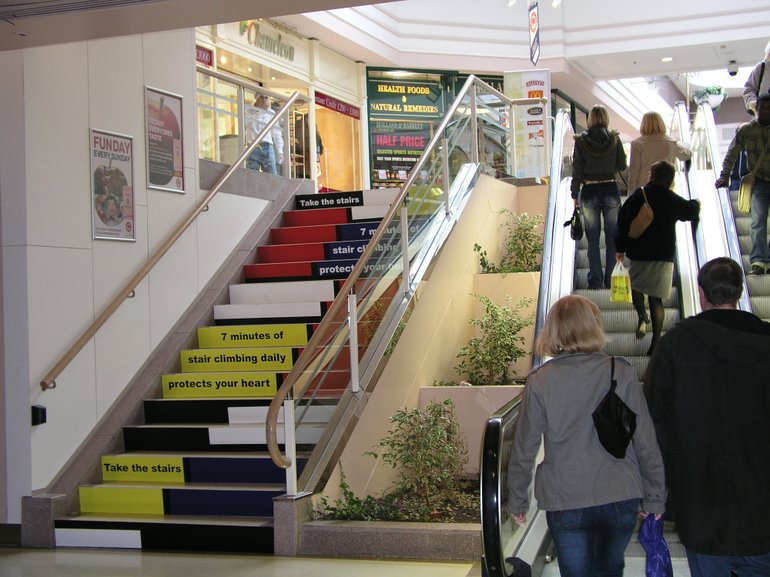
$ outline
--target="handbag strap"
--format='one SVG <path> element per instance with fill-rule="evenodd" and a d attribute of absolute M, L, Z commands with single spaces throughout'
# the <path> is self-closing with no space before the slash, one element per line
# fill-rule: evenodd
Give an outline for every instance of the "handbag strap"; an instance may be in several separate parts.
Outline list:
<path fill-rule="evenodd" d="M 616 388 L 617 384 L 617 382 L 614 375 L 615 371 L 615 358 L 613 355 L 611 358 L 611 382 L 610 393 L 614 392 Z"/>
<path fill-rule="evenodd" d="M 767 149 L 765 149 L 760 156 L 752 170 L 751 170 L 749 174 L 752 178 L 755 177 L 755 174 L 759 167 L 767 152 Z"/>
<path fill-rule="evenodd" d="M 649 202 L 647 198 L 646 191 L 645 187 L 642 187 L 642 192 L 644 199 L 644 203 L 649 205 Z"/>

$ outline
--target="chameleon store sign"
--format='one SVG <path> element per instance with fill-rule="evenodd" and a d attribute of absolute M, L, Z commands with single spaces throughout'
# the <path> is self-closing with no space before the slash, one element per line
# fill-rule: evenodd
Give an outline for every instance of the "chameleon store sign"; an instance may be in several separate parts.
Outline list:
<path fill-rule="evenodd" d="M 369 79 L 368 84 L 369 117 L 396 117 L 401 119 L 432 118 L 441 118 L 444 113 L 443 95 L 439 83 L 417 82 L 403 82 L 387 80 L 375 80 Z"/>
<path fill-rule="evenodd" d="M 272 29 L 268 32 L 260 29 L 260 25 L 254 21 L 241 21 L 239 24 L 239 34 L 241 37 L 245 36 L 248 44 L 263 51 L 293 63 L 295 56 L 295 47 L 285 42 L 282 34 Z"/>

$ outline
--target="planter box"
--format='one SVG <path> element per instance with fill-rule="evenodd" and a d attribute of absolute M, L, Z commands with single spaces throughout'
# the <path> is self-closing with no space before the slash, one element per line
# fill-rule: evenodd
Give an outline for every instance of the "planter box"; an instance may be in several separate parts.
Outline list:
<path fill-rule="evenodd" d="M 468 462 L 466 466 L 466 472 L 469 476 L 478 477 L 480 469 L 481 446 L 484 429 L 489 416 L 523 392 L 524 387 L 520 385 L 499 385 L 497 386 L 444 386 L 424 387 L 420 389 L 419 407 L 423 409 L 429 402 L 450 399 L 454 402 L 457 419 L 468 446 Z"/>
<path fill-rule="evenodd" d="M 462 561 L 479 559 L 482 553 L 481 525 L 472 523 L 433 523 L 366 521 L 312 521 L 301 524 L 301 555 L 320 557 L 352 557 L 363 558 L 441 560 Z"/>

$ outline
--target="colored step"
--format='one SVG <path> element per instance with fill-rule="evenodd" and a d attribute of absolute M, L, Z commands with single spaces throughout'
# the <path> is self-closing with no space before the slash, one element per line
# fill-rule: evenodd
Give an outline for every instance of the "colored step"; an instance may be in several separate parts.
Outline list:
<path fill-rule="evenodd" d="M 355 241 L 339 241 L 320 243 L 304 243 L 269 245 L 258 247 L 258 258 L 260 263 L 300 262 L 305 261 L 314 261 L 356 258 L 363 254 L 369 240 L 357 240 Z"/>
<path fill-rule="evenodd" d="M 315 194 L 296 195 L 295 200 L 295 208 L 298 210 L 305 210 L 321 208 L 338 207 L 351 207 L 377 205 L 390 205 L 398 193 L 398 189 L 368 189 L 370 190 Z"/>
<path fill-rule="evenodd" d="M 212 518 L 198 519 L 188 515 L 184 520 L 166 518 L 154 515 L 148 516 L 126 515 L 110 519 L 89 515 L 56 520 L 54 524 L 57 547 L 76 547 L 155 550 L 159 551 L 230 552 L 273 554 L 274 537 L 272 515 L 268 518 Z"/>
<path fill-rule="evenodd" d="M 275 396 L 285 373 L 267 372 L 192 372 L 177 374 L 164 374 L 161 378 L 161 383 L 163 398 L 207 398 L 238 397 L 260 397 L 271 398 Z"/>
<path fill-rule="evenodd" d="M 306 345 L 312 333 L 312 324 L 301 323 L 282 323 L 282 324 L 223 327 L 210 326 L 197 328 L 198 348 L 239 348 L 249 344 L 256 344 L 268 346 L 302 346 Z"/>
<path fill-rule="evenodd" d="M 314 281 L 290 281 L 267 284 L 256 284 L 250 283 L 236 284 L 229 286 L 229 296 L 230 304 L 239 304 L 262 305 L 293 303 L 308 303 L 329 302 L 333 301 L 339 288 L 334 280 L 316 280 Z"/>
<path fill-rule="evenodd" d="M 388 207 L 385 205 L 368 206 L 343 208 L 321 208 L 314 210 L 291 210 L 283 212 L 283 226 L 290 227 L 336 224 L 342 224 L 377 219 L 381 219 L 387 212 Z"/>
<path fill-rule="evenodd" d="M 357 263 L 357 259 L 349 260 L 335 260 L 311 262 L 265 263 L 248 264 L 244 266 L 244 281 L 249 282 L 284 281 L 291 280 L 330 279 L 346 279 Z"/>
<path fill-rule="evenodd" d="M 287 372 L 291 369 L 299 354 L 298 349 L 283 347 L 267 347 L 263 348 L 250 347 L 238 349 L 196 349 L 182 350 L 180 354 L 181 372 L 247 372 L 252 371 L 265 372 L 280 371 Z"/>
<path fill-rule="evenodd" d="M 229 425 L 225 426 L 185 425 L 168 426 L 158 425 L 141 425 L 124 427 L 123 431 L 125 451 L 130 452 L 211 452 L 219 451 L 236 452 L 245 452 L 266 451 L 265 426 L 261 425 Z M 297 428 L 297 450 L 306 451 L 311 450 L 320 437 L 323 424 L 314 425 L 308 424 Z M 277 430 L 279 443 L 283 443 L 283 431 L 281 427 Z"/>
<path fill-rule="evenodd" d="M 229 424 L 260 423 L 265 421 L 271 399 L 225 399 L 205 398 L 183 399 L 159 399 L 146 399 L 143 404 L 145 424 Z M 308 407 L 307 402 L 301 402 L 297 409 L 306 412 L 306 418 L 314 422 L 327 422 L 336 407 L 337 398 L 314 398 Z M 282 421 L 282 408 L 279 412 L 279 421 Z"/>
<path fill-rule="evenodd" d="M 213 313 L 217 325 L 228 324 L 246 325 L 250 324 L 283 322 L 295 324 L 316 324 L 320 322 L 326 310 L 326 303 L 320 302 L 300 302 L 296 303 L 248 304 L 235 304 L 215 305 Z"/>
<path fill-rule="evenodd" d="M 286 479 L 286 470 L 276 466 L 268 454 L 244 456 L 237 455 L 211 456 L 145 455 L 132 453 L 128 454 L 101 456 L 102 483 L 182 484 L 186 483 L 271 484 L 284 484 Z M 296 461 L 300 470 L 307 461 L 306 457 L 301 457 Z"/>
<path fill-rule="evenodd" d="M 379 225 L 379 220 L 344 224 L 332 224 L 309 226 L 287 226 L 271 229 L 271 244 L 289 244 L 315 242 L 326 242 L 350 240 L 369 240 L 374 234 Z"/>
<path fill-rule="evenodd" d="M 160 487 L 114 484 L 107 485 L 81 485 L 79 492 L 81 513 L 90 514 L 190 515 L 242 516 L 271 516 L 273 512 L 273 498 L 278 497 L 286 491 L 282 486 L 270 489 L 262 487 L 247 488 L 217 487 L 206 486 L 199 488 L 191 486 L 175 487 Z"/>

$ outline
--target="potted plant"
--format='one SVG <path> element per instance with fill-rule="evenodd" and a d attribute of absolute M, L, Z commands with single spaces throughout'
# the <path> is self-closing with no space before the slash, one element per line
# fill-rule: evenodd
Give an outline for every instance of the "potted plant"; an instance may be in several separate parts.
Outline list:
<path fill-rule="evenodd" d="M 499 265 L 490 261 L 486 251 L 478 243 L 474 244 L 474 251 L 479 254 L 479 261 L 482 273 L 498 273 L 531 272 L 540 270 L 540 264 L 539 260 L 543 251 L 543 235 L 542 226 L 544 222 L 543 216 L 539 214 L 531 216 L 527 213 L 515 213 L 506 208 L 499 212 L 507 217 L 501 225 L 505 232 Z"/>
<path fill-rule="evenodd" d="M 704 87 L 695 90 L 693 93 L 693 100 L 699 104 L 706 102 L 709 104 L 714 111 L 718 111 L 720 105 L 727 96 L 727 92 L 723 87 L 716 85 Z"/>
<path fill-rule="evenodd" d="M 521 298 L 513 305 L 511 296 L 506 296 L 505 304 L 497 305 L 489 297 L 482 295 L 474 295 L 484 308 L 483 317 L 471 319 L 468 323 L 478 328 L 479 334 L 470 338 L 467 344 L 458 349 L 457 356 L 460 360 L 455 369 L 465 382 L 475 386 L 509 384 L 511 380 L 511 373 L 515 375 L 516 371 L 510 367 L 514 362 L 529 353 L 524 349 L 525 339 L 520 333 L 524 328 L 533 325 L 532 315 L 523 316 L 522 311 L 531 306 L 533 298 Z"/>
<path fill-rule="evenodd" d="M 350 488 L 342 471 L 340 477 L 340 497 L 332 503 L 328 497 L 321 498 L 320 508 L 315 511 L 315 518 L 351 520 L 422 521 L 454 521 L 458 515 L 466 522 L 477 522 L 478 506 L 478 491 L 476 485 L 468 483 L 463 477 L 464 465 L 468 458 L 468 448 L 457 421 L 453 400 L 432 401 L 423 409 L 399 409 L 390 419 L 391 429 L 378 443 L 376 449 L 365 452 L 397 470 L 397 480 L 394 486 L 378 497 L 371 496 L 359 497 Z"/>

